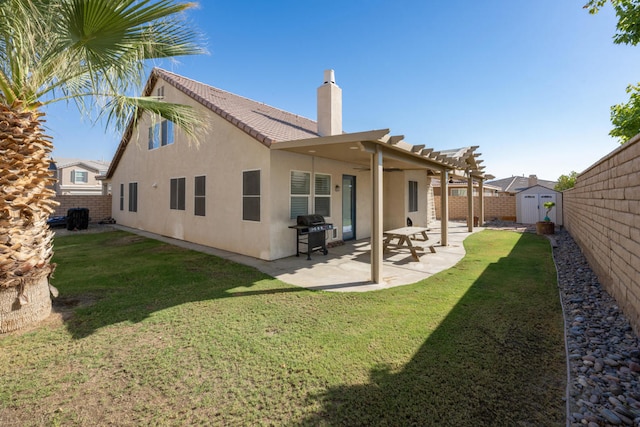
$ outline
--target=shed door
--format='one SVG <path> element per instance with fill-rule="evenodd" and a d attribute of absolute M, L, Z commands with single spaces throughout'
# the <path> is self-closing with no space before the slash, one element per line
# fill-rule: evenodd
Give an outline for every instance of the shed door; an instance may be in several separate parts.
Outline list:
<path fill-rule="evenodd" d="M 556 194 L 540 194 L 540 198 L 539 203 L 540 209 L 539 207 L 540 216 L 539 221 L 542 221 L 546 215 L 546 209 L 543 204 L 547 202 L 552 202 L 556 203 Z M 556 219 L 557 205 L 551 209 L 549 215 L 550 220 L 555 223 Z"/>
<path fill-rule="evenodd" d="M 533 224 L 540 220 L 539 216 L 538 199 L 538 194 L 526 194 L 523 195 L 521 208 L 522 218 L 521 222 L 524 224 Z"/>

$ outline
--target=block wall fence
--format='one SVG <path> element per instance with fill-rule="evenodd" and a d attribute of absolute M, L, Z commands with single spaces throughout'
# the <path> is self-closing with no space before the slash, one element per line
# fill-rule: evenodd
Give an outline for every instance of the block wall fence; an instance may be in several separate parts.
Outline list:
<path fill-rule="evenodd" d="M 484 215 L 485 221 L 496 219 L 508 221 L 516 221 L 516 197 L 507 195 L 496 197 L 484 197 Z M 466 196 L 449 196 L 449 220 L 466 220 L 467 216 L 468 202 Z M 440 221 L 441 211 L 441 196 L 434 196 L 434 203 L 436 211 L 436 219 Z M 479 201 L 477 195 L 474 199 L 474 216 L 476 216 L 479 209 Z"/>
<path fill-rule="evenodd" d="M 54 197 L 60 204 L 52 215 L 55 216 L 65 216 L 69 208 L 88 208 L 89 212 L 90 222 L 97 222 L 112 215 L 111 207 L 112 195 L 58 195 Z"/>
<path fill-rule="evenodd" d="M 564 224 L 570 234 L 578 244 L 603 287 L 614 297 L 638 334 L 640 330 L 640 134 L 593 165 L 578 176 L 575 187 L 564 192 Z"/>

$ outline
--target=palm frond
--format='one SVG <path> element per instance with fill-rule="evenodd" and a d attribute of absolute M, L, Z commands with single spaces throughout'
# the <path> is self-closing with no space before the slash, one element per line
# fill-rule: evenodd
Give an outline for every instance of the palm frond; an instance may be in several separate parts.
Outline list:
<path fill-rule="evenodd" d="M 49 0 L 0 0 L 0 101 L 7 104 L 19 98 L 25 105 L 36 108 L 41 104 L 73 99 L 82 113 L 88 116 L 98 107 L 100 114 L 108 119 L 107 124 L 114 124 L 122 130 L 132 111 L 129 107 L 134 104 L 135 95 L 141 92 L 148 60 L 204 53 L 201 36 L 185 22 L 184 11 L 194 7 L 196 3 L 167 0 L 64 0 L 53 2 Z M 187 123 L 189 114 L 175 124 Z"/>
<path fill-rule="evenodd" d="M 207 125 L 205 121 L 205 116 L 192 107 L 174 103 L 165 102 L 156 97 L 137 97 L 119 96 L 109 98 L 109 102 L 104 111 L 112 117 L 107 117 L 107 121 L 120 120 L 124 117 L 129 117 L 130 119 L 119 123 L 118 127 L 123 128 L 128 124 L 129 120 L 133 120 L 135 125 L 142 111 L 157 115 L 174 123 L 193 141 L 198 141 L 198 136 L 207 131 Z"/>

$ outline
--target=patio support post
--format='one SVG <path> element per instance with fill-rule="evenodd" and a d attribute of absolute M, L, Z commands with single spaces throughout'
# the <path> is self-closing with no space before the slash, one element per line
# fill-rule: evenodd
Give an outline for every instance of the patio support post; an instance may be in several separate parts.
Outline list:
<path fill-rule="evenodd" d="M 448 179 L 449 179 L 447 170 L 443 168 L 441 171 L 441 246 L 448 246 L 448 221 L 449 217 L 448 200 Z"/>
<path fill-rule="evenodd" d="M 470 171 L 467 172 L 468 176 L 467 182 L 468 186 L 467 188 L 468 210 L 468 217 L 467 219 L 468 231 L 471 232 L 473 231 L 474 208 L 473 203 L 473 179 L 471 175 Z"/>
<path fill-rule="evenodd" d="M 483 226 L 484 222 L 484 181 L 481 177 L 481 179 L 479 179 L 479 210 L 478 214 L 479 220 L 479 226 Z"/>
<path fill-rule="evenodd" d="M 371 245 L 371 280 L 375 283 L 380 283 L 382 277 L 383 247 L 383 156 L 382 149 L 376 145 L 375 151 L 372 155 L 371 163 L 373 198 Z"/>

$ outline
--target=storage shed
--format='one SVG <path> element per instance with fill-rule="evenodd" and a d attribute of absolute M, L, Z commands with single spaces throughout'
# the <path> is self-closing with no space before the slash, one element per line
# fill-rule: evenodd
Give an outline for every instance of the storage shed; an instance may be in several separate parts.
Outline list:
<path fill-rule="evenodd" d="M 535 185 L 521 191 L 516 194 L 516 215 L 518 223 L 527 224 L 533 224 L 539 221 L 543 221 L 546 214 L 546 210 L 544 203 L 551 201 L 556 204 L 549 213 L 549 218 L 557 225 L 563 225 L 562 204 L 562 193 L 540 185 Z"/>

